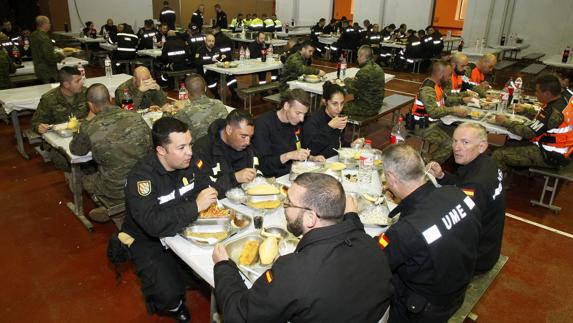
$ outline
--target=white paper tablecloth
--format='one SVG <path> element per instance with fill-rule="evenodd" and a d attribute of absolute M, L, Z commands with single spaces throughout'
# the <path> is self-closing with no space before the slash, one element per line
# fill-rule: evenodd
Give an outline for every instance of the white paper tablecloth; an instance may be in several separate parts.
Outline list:
<path fill-rule="evenodd" d="M 452 115 L 448 115 L 440 119 L 444 124 L 449 125 L 455 122 L 467 122 L 476 123 L 480 124 L 485 127 L 488 133 L 501 134 L 507 135 L 510 138 L 516 140 L 521 140 L 522 137 L 512 133 L 508 130 L 502 126 L 496 125 L 483 121 L 475 120 L 467 118 L 462 118 Z"/>
<path fill-rule="evenodd" d="M 204 68 L 206 70 L 210 70 L 218 73 L 230 75 L 238 75 L 251 74 L 255 73 L 268 71 L 272 70 L 281 69 L 283 64 L 279 60 L 275 60 L 269 57 L 266 62 L 261 62 L 260 59 L 251 59 L 243 61 L 236 61 L 240 64 L 234 68 L 226 68 L 218 67 L 214 64 L 205 65 Z"/>
<path fill-rule="evenodd" d="M 160 49 L 143 49 L 137 51 L 137 54 L 141 56 L 147 56 L 155 58 L 160 57 L 162 54 L 162 50 Z"/>
<path fill-rule="evenodd" d="M 86 162 L 92 160 L 92 155 L 91 151 L 87 154 L 83 156 L 74 155 L 70 152 L 69 145 L 73 137 L 64 137 L 66 138 L 60 136 L 54 132 L 50 131 L 42 135 L 43 139 L 47 142 L 53 147 L 59 147 L 63 149 L 66 153 L 67 157 L 70 158 L 71 163 L 81 163 Z"/>
<path fill-rule="evenodd" d="M 562 54 L 556 54 L 558 55 L 554 55 L 547 58 L 542 61 L 543 63 L 544 64 L 555 67 L 573 69 L 573 60 L 570 55 L 568 62 L 564 63 L 562 61 Z"/>
<path fill-rule="evenodd" d="M 25 61 L 22 63 L 23 67 L 22 68 L 18 68 L 15 73 L 10 75 L 10 76 L 14 76 L 34 74 L 35 72 L 34 66 L 32 61 Z M 65 59 L 58 63 L 58 69 L 59 69 L 64 66 L 77 66 L 78 63 L 81 63 L 83 65 L 87 65 L 88 61 L 74 57 L 66 57 Z"/>
<path fill-rule="evenodd" d="M 299 88 L 311 93 L 322 95 L 323 91 L 323 86 L 324 82 L 314 83 L 310 83 L 297 80 L 287 82 L 290 89 L 294 89 Z M 353 67 L 347 69 L 345 77 L 354 77 L 359 70 L 359 68 Z M 326 79 L 327 81 L 336 79 L 337 72 L 331 72 L 326 74 Z M 385 73 L 385 83 L 395 78 L 395 75 L 391 74 Z"/>

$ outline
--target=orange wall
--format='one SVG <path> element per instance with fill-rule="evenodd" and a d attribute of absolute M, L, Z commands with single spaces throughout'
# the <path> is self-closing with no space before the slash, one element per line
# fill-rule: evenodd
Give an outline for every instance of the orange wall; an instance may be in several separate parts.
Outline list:
<path fill-rule="evenodd" d="M 39 0 L 40 12 L 41 15 L 45 15 L 49 17 L 52 23 L 52 30 L 64 30 L 64 22 L 70 24 L 69 19 L 69 11 L 68 4 L 67 0 Z"/>
<path fill-rule="evenodd" d="M 342 17 L 342 16 L 346 16 L 348 20 L 353 20 L 352 7 L 353 9 L 353 0 L 335 0 L 334 3 L 334 18 L 339 19 L 343 18 Z"/>
<path fill-rule="evenodd" d="M 456 20 L 456 11 L 458 0 L 436 0 L 433 21 L 433 25 L 442 29 L 449 29 L 447 28 L 456 29 L 463 29 L 463 20 Z"/>

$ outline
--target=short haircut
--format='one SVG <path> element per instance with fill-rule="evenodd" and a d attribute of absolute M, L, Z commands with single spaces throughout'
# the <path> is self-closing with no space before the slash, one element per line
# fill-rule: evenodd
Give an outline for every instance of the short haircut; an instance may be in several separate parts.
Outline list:
<path fill-rule="evenodd" d="M 172 133 L 185 133 L 190 130 L 187 125 L 183 122 L 179 120 L 172 117 L 164 117 L 159 119 L 153 123 L 152 132 L 152 141 L 155 148 L 159 146 L 164 146 L 170 143 L 169 135 Z"/>
<path fill-rule="evenodd" d="M 220 4 L 215 4 L 214 6 L 215 8 L 219 8 L 220 10 L 221 6 Z"/>
<path fill-rule="evenodd" d="M 151 19 L 147 19 L 144 21 L 144 25 L 148 27 L 150 27 L 154 25 L 154 21 Z"/>
<path fill-rule="evenodd" d="M 80 72 L 76 67 L 72 66 L 63 66 L 58 72 L 58 80 L 60 84 L 71 81 L 74 75 L 82 76 Z"/>
<path fill-rule="evenodd" d="M 417 31 L 419 32 L 417 32 L 419 36 L 423 36 L 427 34 L 426 33 L 425 30 L 421 29 L 419 30 Z"/>
<path fill-rule="evenodd" d="M 320 18 L 319 20 L 319 24 L 321 22 L 326 22 L 325 18 Z"/>
<path fill-rule="evenodd" d="M 488 141 L 488 138 L 486 128 L 482 125 L 478 123 L 468 122 L 464 122 L 457 127 L 458 128 L 470 128 L 476 131 L 477 133 L 477 137 L 482 141 Z"/>
<path fill-rule="evenodd" d="M 266 38 L 266 36 L 265 32 L 261 31 L 258 31 L 257 33 L 257 37 L 261 35 L 262 33 Z"/>
<path fill-rule="evenodd" d="M 335 94 L 340 93 L 344 96 L 346 94 L 344 90 L 340 85 L 331 83 L 332 82 L 324 82 L 323 87 L 323 98 L 328 101 L 332 99 L 332 98 Z"/>
<path fill-rule="evenodd" d="M 408 26 L 405 24 L 400 24 L 400 29 L 405 28 Z"/>
<path fill-rule="evenodd" d="M 307 40 L 305 40 L 301 45 L 301 49 L 303 49 L 309 47 L 309 46 L 314 48 L 315 47 L 313 43 L 311 41 Z"/>
<path fill-rule="evenodd" d="M 86 23 L 85 21 L 85 26 L 88 27 L 94 23 L 91 21 L 87 21 Z"/>
<path fill-rule="evenodd" d="M 205 92 L 206 83 L 204 79 L 201 75 L 195 73 L 191 73 L 193 74 L 188 75 L 185 80 L 185 85 L 187 89 L 192 96 L 197 96 L 201 94 L 204 94 Z"/>
<path fill-rule="evenodd" d="M 228 114 L 225 120 L 226 125 L 234 126 L 236 127 L 240 125 L 240 123 L 245 122 L 249 126 L 254 126 L 254 120 L 252 116 L 248 111 L 244 110 L 235 109 Z"/>
<path fill-rule="evenodd" d="M 395 24 L 391 24 L 387 26 L 388 28 L 392 29 L 396 29 L 396 28 Z"/>
<path fill-rule="evenodd" d="M 371 59 L 373 56 L 373 52 L 372 48 L 368 45 L 362 45 L 361 47 L 360 45 L 359 51 L 362 51 L 366 53 L 367 59 Z"/>
<path fill-rule="evenodd" d="M 551 74 L 546 74 L 540 76 L 536 79 L 535 84 L 539 86 L 539 89 L 543 92 L 549 91 L 551 94 L 555 96 L 560 95 L 562 90 L 561 85 L 559 80 L 555 75 Z"/>
<path fill-rule="evenodd" d="M 92 85 L 87 89 L 86 97 L 87 101 L 93 103 L 96 107 L 100 107 L 109 104 L 110 100 L 110 95 L 108 90 L 106 86 L 100 83 L 96 83 Z"/>
<path fill-rule="evenodd" d="M 295 89 L 291 90 L 288 90 L 281 101 L 280 105 L 281 109 L 283 107 L 285 103 L 293 104 L 296 101 L 303 105 L 307 107 L 310 107 L 310 98 L 309 94 L 305 91 L 301 89 Z"/>
<path fill-rule="evenodd" d="M 560 78 L 570 80 L 568 81 L 573 82 L 573 70 L 567 69 L 561 69 L 556 71 L 556 75 Z"/>
<path fill-rule="evenodd" d="M 392 145 L 383 150 L 381 159 L 385 171 L 390 172 L 395 175 L 400 182 L 414 182 L 423 179 L 425 175 L 425 169 L 423 160 L 419 153 L 413 147 L 403 144 L 395 144 L 397 145 Z"/>
<path fill-rule="evenodd" d="M 321 173 L 303 173 L 294 180 L 294 183 L 304 188 L 305 192 L 301 202 L 303 207 L 309 208 L 316 212 L 320 218 L 340 222 L 343 218 L 346 205 L 346 198 L 344 190 L 340 182 L 332 176 Z"/>
<path fill-rule="evenodd" d="M 446 61 L 440 60 L 438 60 L 431 64 L 431 73 L 432 75 L 437 73 L 437 72 L 442 70 L 448 66 L 449 65 Z"/>

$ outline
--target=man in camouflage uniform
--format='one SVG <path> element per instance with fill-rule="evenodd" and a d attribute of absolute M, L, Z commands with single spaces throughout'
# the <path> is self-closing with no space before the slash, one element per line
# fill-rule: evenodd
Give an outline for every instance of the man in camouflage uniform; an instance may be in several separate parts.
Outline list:
<path fill-rule="evenodd" d="M 115 102 L 120 107 L 125 97 L 125 93 L 126 89 L 132 99 L 134 108 L 138 110 L 141 109 L 147 109 L 151 106 L 155 105 L 163 108 L 167 102 L 167 97 L 155 80 L 152 77 L 148 68 L 144 66 L 135 68 L 132 79 L 126 81 L 117 88 L 115 92 Z"/>
<path fill-rule="evenodd" d="M 124 189 L 127 175 L 138 160 L 151 151 L 151 131 L 139 113 L 133 111 L 125 110 L 111 104 L 109 93 L 106 87 L 101 84 L 93 84 L 87 91 L 87 99 L 90 111 L 87 120 L 81 124 L 79 133 L 75 134 L 69 146 L 71 153 L 81 156 L 91 152 L 94 160 L 97 164 L 97 173 L 82 176 L 82 186 L 90 195 L 94 195 L 98 198 L 105 198 L 113 205 L 122 203 L 124 199 Z M 105 222 L 109 220 L 104 207 L 99 207 L 89 211 L 89 217 L 98 222 Z"/>
<path fill-rule="evenodd" d="M 469 65 L 469 61 L 468 56 L 461 52 L 457 52 L 451 56 L 452 75 L 451 78 L 449 93 L 455 94 L 460 93 L 462 97 L 468 95 L 466 90 L 470 90 L 477 93 L 482 98 L 486 96 L 486 92 L 489 87 L 486 84 L 482 85 L 478 85 L 470 83 L 471 70 Z"/>
<path fill-rule="evenodd" d="M 447 63 L 443 61 L 438 61 L 433 63 L 430 77 L 425 80 L 422 84 L 415 100 L 413 110 L 417 107 L 423 109 L 432 123 L 428 128 L 417 128 L 414 133 L 432 144 L 430 156 L 423 154 L 423 158 L 427 161 L 434 160 L 441 164 L 451 157 L 452 151 L 451 144 L 453 131 L 455 130 L 455 126 L 448 126 L 442 123 L 438 120 L 447 115 L 455 115 L 461 117 L 465 117 L 470 112 L 467 108 L 459 105 L 468 103 L 472 98 L 469 96 L 462 97 L 458 95 L 448 95 L 452 70 L 451 66 Z M 441 99 L 436 97 L 438 96 L 437 90 L 441 92 Z M 411 112 L 415 115 L 415 111 Z"/>
<path fill-rule="evenodd" d="M 549 130 L 558 128 L 564 122 L 564 116 L 562 112 L 567 105 L 567 101 L 562 97 L 559 80 L 553 75 L 542 75 L 536 81 L 536 89 L 535 93 L 540 102 L 544 104 L 543 109 L 536 114 L 533 119 L 524 124 L 516 121 L 512 121 L 504 115 L 500 115 L 496 116 L 495 122 L 500 125 L 506 128 L 511 132 L 522 137 L 526 142 L 498 149 L 493 152 L 492 157 L 499 165 L 502 170 L 506 171 L 508 166 L 513 167 L 526 167 L 535 166 L 553 168 L 561 166 L 567 160 L 560 154 L 555 152 L 551 152 L 538 145 L 544 143 L 542 139 L 538 141 L 533 139 L 548 133 Z"/>
<path fill-rule="evenodd" d="M 49 37 L 48 33 L 51 27 L 51 24 L 49 18 L 45 16 L 38 16 L 36 19 L 36 23 L 37 29 L 30 35 L 30 43 L 35 73 L 38 79 L 43 83 L 52 83 L 57 81 L 57 63 L 64 58 L 63 54 L 57 54 L 55 51 L 54 44 Z"/>
<path fill-rule="evenodd" d="M 281 97 L 284 97 L 286 92 L 289 88 L 288 81 L 297 80 L 300 76 L 304 74 L 324 76 L 325 72 L 324 71 L 307 65 L 305 62 L 312 58 L 315 49 L 311 43 L 307 41 L 302 44 L 300 51 L 289 56 L 283 67 L 280 79 L 281 85 L 280 87 Z"/>
<path fill-rule="evenodd" d="M 0 48 L 0 89 L 7 89 L 11 87 L 10 74 L 16 72 L 16 67 L 9 57 L 8 53 L 4 48 Z M 0 42 L 10 39 L 6 35 L 0 32 Z M 0 113 L 2 113 L 5 111 L 1 111 Z"/>
<path fill-rule="evenodd" d="M 354 100 L 345 104 L 343 112 L 347 115 L 356 116 L 363 116 L 367 117 L 376 115 L 382 106 L 384 97 L 385 77 L 383 69 L 373 61 L 373 52 L 371 47 L 367 45 L 362 45 L 358 51 L 357 60 L 360 69 L 353 79 L 349 78 L 345 79 L 345 84 L 349 93 L 354 94 Z"/>
<path fill-rule="evenodd" d="M 210 98 L 206 96 L 206 84 L 204 79 L 198 74 L 191 74 L 186 78 L 185 83 L 189 93 L 189 99 L 185 106 L 174 115 L 175 118 L 187 124 L 191 132 L 195 138 L 199 138 L 207 134 L 210 124 L 215 120 L 226 117 L 228 113 L 226 106 L 219 100 Z"/>

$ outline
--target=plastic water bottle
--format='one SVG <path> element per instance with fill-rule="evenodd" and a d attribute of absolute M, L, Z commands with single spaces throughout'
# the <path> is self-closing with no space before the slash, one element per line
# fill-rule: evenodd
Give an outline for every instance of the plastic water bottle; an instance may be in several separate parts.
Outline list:
<path fill-rule="evenodd" d="M 240 60 L 242 63 L 245 59 L 246 53 L 245 54 L 245 50 L 242 45 L 240 48 Z"/>
<path fill-rule="evenodd" d="M 111 59 L 109 58 L 109 54 L 104 61 L 105 71 L 106 77 L 109 79 L 111 79 L 113 74 L 112 65 Z"/>
<path fill-rule="evenodd" d="M 347 65 L 347 61 L 345 55 L 343 54 L 342 53 L 340 62 L 341 68 L 342 79 L 344 79 L 346 76 Z"/>
<path fill-rule="evenodd" d="M 390 136 L 390 143 L 393 144 L 397 144 L 404 143 L 405 141 L 405 131 L 403 128 L 403 119 L 404 118 L 400 117 L 398 123 L 392 128 Z"/>
<path fill-rule="evenodd" d="M 182 82 L 180 85 L 179 91 L 178 94 L 178 100 L 183 101 L 188 100 L 188 91 L 186 88 L 184 83 Z"/>
<path fill-rule="evenodd" d="M 78 64 L 77 70 L 78 69 L 81 75 L 82 81 L 86 82 L 85 70 L 82 64 L 81 63 L 80 61 Z"/>
<path fill-rule="evenodd" d="M 512 46 L 514 43 L 514 34 L 512 33 L 510 33 L 509 40 L 507 46 Z"/>
<path fill-rule="evenodd" d="M 157 40 L 157 36 L 154 34 L 152 38 L 153 46 L 153 48 L 158 48 Z"/>
<path fill-rule="evenodd" d="M 273 55 L 273 48 L 272 44 L 270 44 L 268 50 L 267 49 L 267 54 L 271 56 Z"/>
<path fill-rule="evenodd" d="M 250 51 L 248 47 L 247 47 L 245 51 L 245 59 L 248 59 L 246 60 L 250 59 Z"/>
<path fill-rule="evenodd" d="M 568 46 L 564 49 L 562 57 L 562 63 L 566 63 L 568 62 L 571 50 L 570 46 Z"/>
<path fill-rule="evenodd" d="M 360 160 L 358 174 L 358 179 L 359 183 L 364 184 L 368 184 L 371 182 L 373 169 L 374 169 L 374 156 L 371 145 L 371 139 L 365 139 L 364 144 L 360 153 Z"/>

